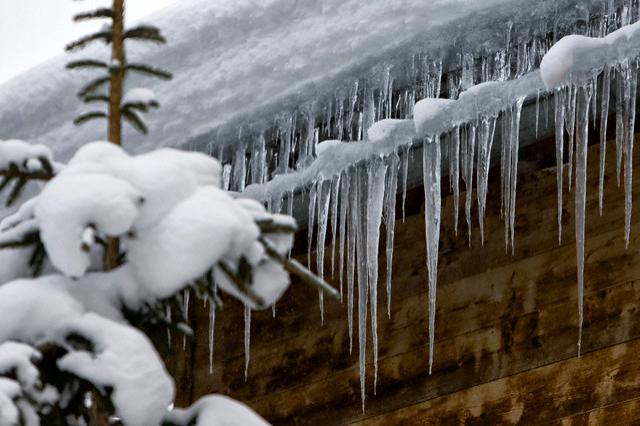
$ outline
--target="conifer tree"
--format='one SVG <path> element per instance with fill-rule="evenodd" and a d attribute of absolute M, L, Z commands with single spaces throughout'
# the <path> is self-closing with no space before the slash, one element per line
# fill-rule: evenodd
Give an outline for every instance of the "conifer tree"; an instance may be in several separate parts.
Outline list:
<path fill-rule="evenodd" d="M 96 32 L 83 37 L 66 46 L 67 51 L 79 51 L 99 41 L 111 46 L 111 55 L 109 61 L 91 58 L 76 60 L 67 64 L 68 69 L 96 69 L 101 72 L 79 90 L 78 95 L 82 101 L 88 104 L 103 103 L 107 104 L 107 110 L 93 110 L 83 113 L 73 121 L 78 125 L 97 119 L 108 119 L 108 141 L 118 145 L 122 145 L 122 119 L 126 121 L 139 132 L 146 134 L 148 130 L 140 115 L 160 106 L 154 98 L 134 97 L 127 99 L 124 92 L 126 78 L 130 72 L 167 80 L 173 76 L 167 71 L 142 63 L 127 61 L 125 41 L 149 42 L 163 45 L 166 41 L 159 29 L 150 25 L 139 25 L 129 28 L 125 28 L 125 0 L 113 0 L 111 8 L 100 8 L 75 15 L 74 21 L 79 22 L 91 20 L 107 21 L 106 25 Z"/>
<path fill-rule="evenodd" d="M 108 111 L 100 110 L 93 110 L 83 113 L 73 121 L 78 125 L 97 119 L 108 119 L 108 140 L 117 145 L 122 145 L 122 119 L 126 120 L 137 131 L 146 134 L 149 130 L 139 114 L 160 106 L 153 96 L 132 96 L 127 99 L 124 95 L 125 81 L 128 73 L 138 73 L 157 78 L 168 80 L 173 77 L 169 72 L 143 63 L 127 62 L 125 47 L 125 41 L 138 41 L 162 44 L 167 43 L 159 29 L 150 25 L 138 25 L 131 28 L 125 28 L 125 0 L 113 0 L 111 8 L 100 8 L 78 14 L 73 17 L 75 22 L 94 20 L 107 21 L 106 25 L 96 32 L 83 37 L 67 45 L 66 50 L 70 52 L 83 49 L 96 42 L 101 42 L 111 46 L 111 56 L 109 62 L 91 58 L 73 61 L 67 64 L 68 69 L 97 69 L 101 72 L 92 80 L 83 86 L 78 95 L 82 101 L 88 104 L 103 103 L 108 104 Z M 108 238 L 104 257 L 105 269 L 109 270 L 118 266 L 120 256 L 119 243 L 117 239 Z M 137 88 L 137 94 L 142 90 Z"/>

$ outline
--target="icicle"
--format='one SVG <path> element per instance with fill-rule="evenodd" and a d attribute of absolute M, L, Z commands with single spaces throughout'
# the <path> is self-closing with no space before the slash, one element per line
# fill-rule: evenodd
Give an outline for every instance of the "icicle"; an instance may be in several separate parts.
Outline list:
<path fill-rule="evenodd" d="M 524 101 L 524 97 L 520 97 L 516 102 L 513 108 L 514 110 L 511 116 L 512 121 L 511 124 L 510 149 L 511 157 L 510 174 L 509 189 L 510 193 L 509 198 L 509 212 L 510 238 L 512 254 L 515 254 L 515 213 L 516 203 L 517 173 L 519 142 L 519 132 L 521 112 Z"/>
<path fill-rule="evenodd" d="M 293 214 L 293 204 L 295 196 L 294 191 L 293 189 L 292 189 L 289 194 L 287 200 L 288 204 L 287 205 L 287 214 L 290 216 L 294 215 Z"/>
<path fill-rule="evenodd" d="M 568 188 L 571 192 L 572 184 L 573 160 L 574 146 L 574 140 L 577 102 L 576 97 L 577 90 L 575 86 L 569 84 L 569 90 L 565 100 L 567 103 L 567 107 L 565 117 L 565 123 L 568 134 Z"/>
<path fill-rule="evenodd" d="M 604 182 L 606 158 L 607 126 L 609 109 L 610 89 L 611 71 L 607 66 L 603 73 L 603 79 L 601 105 L 600 134 L 600 157 L 599 180 L 599 211 L 601 216 L 603 212 L 604 196 Z M 594 100 L 596 97 L 594 94 Z"/>
<path fill-rule="evenodd" d="M 332 279 L 334 278 L 335 268 L 335 257 L 337 236 L 338 220 L 338 199 L 340 188 L 340 181 L 341 175 L 339 174 L 332 179 L 331 194 L 331 232 L 332 236 L 331 269 L 331 273 Z"/>
<path fill-rule="evenodd" d="M 473 183 L 473 174 L 475 154 L 476 135 L 477 127 L 477 122 L 474 121 L 469 125 L 464 150 L 465 148 L 465 155 L 463 159 L 464 163 L 464 171 L 463 175 L 466 189 L 465 211 L 468 233 L 468 240 L 469 246 L 471 246 L 472 226 L 471 209 L 472 205 Z"/>
<path fill-rule="evenodd" d="M 213 365 L 214 343 L 215 324 L 216 314 L 216 307 L 214 301 L 210 299 L 209 304 L 209 319 L 208 342 L 208 360 L 209 374 L 211 375 L 213 372 Z M 215 289 L 214 292 L 215 295 Z"/>
<path fill-rule="evenodd" d="M 317 273 L 320 278 L 324 280 L 324 258 L 326 238 L 327 229 L 329 214 L 329 210 L 331 190 L 331 181 L 320 180 L 318 183 L 318 222 L 317 245 L 316 257 L 317 263 Z M 324 301 L 323 292 L 319 289 L 319 303 L 321 318 L 321 326 L 324 322 Z"/>
<path fill-rule="evenodd" d="M 356 258 L 357 230 L 359 221 L 358 196 L 357 173 L 356 169 L 350 169 L 349 174 L 350 185 L 349 186 L 349 210 L 348 241 L 347 266 L 348 316 L 349 336 L 349 345 L 350 353 L 352 353 L 353 343 L 353 322 L 354 300 L 354 281 Z"/>
<path fill-rule="evenodd" d="M 399 157 L 395 151 L 390 157 L 390 161 L 388 173 L 386 193 L 387 199 L 385 207 L 386 229 L 386 282 L 387 310 L 388 318 L 391 319 L 391 306 L 392 284 L 393 257 L 396 211 L 396 199 L 398 179 Z"/>
<path fill-rule="evenodd" d="M 367 221 L 367 233 L 366 237 L 367 245 L 367 258 L 369 291 L 370 297 L 371 321 L 371 327 L 373 347 L 374 369 L 374 393 L 375 395 L 377 385 L 378 351 L 377 314 L 378 261 L 380 230 L 384 205 L 385 184 L 387 165 L 382 158 L 377 157 L 371 160 L 367 170 L 368 178 Z"/>
<path fill-rule="evenodd" d="M 635 61 L 629 64 L 625 71 L 625 93 L 626 113 L 625 132 L 624 154 L 625 158 L 624 177 L 625 203 L 625 238 L 626 248 L 628 248 L 630 239 L 632 208 L 633 184 L 632 178 L 633 172 L 633 163 L 634 133 L 634 129 L 636 110 L 636 102 L 638 67 Z"/>
<path fill-rule="evenodd" d="M 473 53 L 464 53 L 462 59 L 462 75 L 460 84 L 463 91 L 468 89 L 474 85 L 474 72 L 475 70 Z"/>
<path fill-rule="evenodd" d="M 367 280 L 368 276 L 367 241 L 366 235 L 367 225 L 367 181 L 364 169 L 357 168 L 357 175 L 358 175 L 356 188 L 357 200 L 356 216 L 355 219 L 357 228 L 356 237 L 357 250 L 358 296 L 358 317 L 359 339 L 359 366 L 362 408 L 364 413 L 366 386 L 366 350 L 367 318 L 368 290 L 368 285 Z"/>
<path fill-rule="evenodd" d="M 245 361 L 245 371 L 244 369 L 245 383 L 248 378 L 248 373 L 250 358 L 250 348 L 251 326 L 251 309 L 248 305 L 244 305 L 244 323 L 245 321 L 244 330 L 244 339 Z"/>
<path fill-rule="evenodd" d="M 589 109 L 590 100 L 592 95 L 593 88 L 591 84 L 579 90 L 577 118 L 576 157 L 576 177 L 575 205 L 577 266 L 578 286 L 578 305 L 579 317 L 578 348 L 578 357 L 581 353 L 581 349 L 583 314 L 584 276 L 584 253 L 585 231 L 586 193 L 587 168 Z"/>
<path fill-rule="evenodd" d="M 293 118 L 289 118 L 288 131 L 284 131 L 281 129 L 279 129 L 280 139 L 280 147 L 278 158 L 279 163 L 277 169 L 279 173 L 286 173 L 289 169 L 289 164 L 293 139 L 294 125 Z"/>
<path fill-rule="evenodd" d="M 538 139 L 539 125 L 539 117 L 540 97 L 540 90 L 538 89 L 536 93 L 535 114 L 535 136 L 536 140 Z"/>
<path fill-rule="evenodd" d="M 620 187 L 620 182 L 622 166 L 625 124 L 623 106 L 624 103 L 623 72 L 617 69 L 616 87 L 617 85 L 616 98 L 616 168 L 617 186 Z"/>
<path fill-rule="evenodd" d="M 340 287 L 341 301 L 342 303 L 343 292 L 344 270 L 345 248 L 345 241 L 346 237 L 349 199 L 349 185 L 350 181 L 349 176 L 346 172 L 343 172 L 340 181 L 340 205 L 339 222 L 340 220 L 339 229 L 339 248 L 338 252 L 339 258 L 339 275 Z"/>
<path fill-rule="evenodd" d="M 502 134 L 501 147 L 501 164 L 500 168 L 501 172 L 501 217 L 505 219 L 505 248 L 508 247 L 508 223 L 507 219 L 508 205 L 508 186 L 510 171 L 510 163 L 511 152 L 510 154 L 511 145 L 509 140 L 511 131 L 510 132 L 511 116 L 512 114 L 511 107 L 503 112 L 501 123 L 502 127 L 501 136 Z"/>
<path fill-rule="evenodd" d="M 460 163 L 460 130 L 458 126 L 453 127 L 450 145 L 450 178 L 453 186 L 454 206 L 454 232 L 456 236 L 458 233 L 459 211 L 459 185 Z"/>
<path fill-rule="evenodd" d="M 254 142 L 251 154 L 251 183 L 263 183 L 265 180 L 267 175 L 266 164 L 266 144 L 264 134 L 261 133 Z"/>
<path fill-rule="evenodd" d="M 234 189 L 239 192 L 243 191 L 245 187 L 246 179 L 246 144 L 244 140 L 240 140 L 237 146 L 237 151 L 235 152 L 233 168 L 233 181 Z"/>
<path fill-rule="evenodd" d="M 489 172 L 490 166 L 491 152 L 495 128 L 496 117 L 486 118 L 481 118 L 481 123 L 478 140 L 477 177 L 477 195 L 479 215 L 479 222 L 481 238 L 481 244 L 484 245 L 484 224 L 487 190 Z"/>
<path fill-rule="evenodd" d="M 310 189 L 309 194 L 308 219 L 308 250 L 307 254 L 308 266 L 307 264 L 308 269 L 311 269 L 311 257 L 313 234 L 315 214 L 315 208 L 317 196 L 317 183 L 313 182 Z"/>
<path fill-rule="evenodd" d="M 231 181 L 232 167 L 230 164 L 225 164 L 223 167 L 222 181 L 222 185 L 223 189 L 228 191 L 230 188 Z"/>
<path fill-rule="evenodd" d="M 423 144 L 423 169 L 425 200 L 425 227 L 428 279 L 429 315 L 429 374 L 432 373 L 435 332 L 436 294 L 440 224 L 441 200 L 441 186 L 440 182 L 441 172 L 441 158 L 439 137 L 427 137 Z"/>
<path fill-rule="evenodd" d="M 170 306 L 167 306 L 165 312 L 166 318 L 169 323 L 172 319 L 172 310 Z M 171 346 L 172 340 L 171 329 L 170 327 L 167 327 L 167 343 L 170 348 Z"/>
<path fill-rule="evenodd" d="M 562 221 L 563 199 L 563 147 L 564 127 L 565 121 L 564 117 L 565 113 L 565 102 L 564 98 L 565 94 L 565 90 L 561 88 L 555 90 L 555 137 L 556 159 L 557 199 L 557 212 L 558 234 L 558 244 L 561 245 L 562 235 Z"/>
<path fill-rule="evenodd" d="M 189 313 L 190 291 L 191 290 L 187 289 L 184 291 L 183 302 L 183 310 L 185 318 L 188 322 L 189 314 Z M 186 348 L 186 345 L 187 339 L 186 335 L 184 335 L 182 344 L 183 352 Z"/>
<path fill-rule="evenodd" d="M 405 222 L 406 212 L 405 212 L 407 189 L 408 169 L 410 145 L 406 144 L 407 145 L 402 145 L 401 149 L 402 153 L 402 180 L 403 184 L 402 203 L 402 217 L 403 223 Z"/>

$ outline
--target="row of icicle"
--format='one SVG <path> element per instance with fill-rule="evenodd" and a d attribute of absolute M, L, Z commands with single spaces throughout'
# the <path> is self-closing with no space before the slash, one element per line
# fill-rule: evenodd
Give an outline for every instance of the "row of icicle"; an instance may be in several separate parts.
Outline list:
<path fill-rule="evenodd" d="M 336 176 L 315 181 L 309 188 L 309 243 L 308 262 L 321 277 L 325 276 L 325 246 L 330 235 L 331 259 L 331 276 L 338 274 L 340 292 L 346 296 L 350 353 L 353 347 L 355 302 L 357 297 L 357 314 L 361 397 L 364 410 L 366 366 L 366 333 L 370 322 L 373 346 L 374 372 L 374 394 L 377 383 L 378 358 L 377 309 L 379 236 L 382 222 L 386 224 L 386 305 L 388 318 L 391 313 L 392 275 L 396 193 L 401 185 L 403 221 L 409 159 L 415 149 L 423 149 L 423 173 L 425 197 L 425 235 L 427 256 L 429 319 L 429 373 L 433 365 L 437 272 L 441 198 L 441 144 L 448 161 L 450 187 L 454 198 L 454 221 L 456 234 L 459 214 L 460 180 L 465 184 L 465 214 L 470 245 L 472 222 L 471 211 L 473 182 L 475 178 L 481 240 L 484 244 L 484 220 L 491 155 L 498 117 L 478 117 L 470 123 L 454 127 L 448 134 L 428 136 L 421 147 L 412 146 L 409 141 L 396 152 L 349 168 Z M 297 131 L 302 114 L 298 112 L 277 121 L 274 137 L 279 142 L 275 155 L 268 156 L 269 144 L 263 133 L 249 143 L 242 138 L 231 165 L 225 166 L 224 179 L 226 188 L 242 190 L 247 182 L 263 183 L 275 172 L 284 173 L 314 155 L 321 137 L 360 140 L 374 121 L 391 117 L 410 118 L 413 102 L 422 97 L 437 97 L 441 94 L 442 61 L 416 55 L 413 62 L 422 64 L 412 72 L 421 73 L 419 85 L 397 93 L 388 67 L 380 89 L 364 88 L 357 80 L 352 91 L 323 108 L 324 120 L 315 128 L 315 120 L 307 120 L 306 132 Z M 570 191 L 575 149 L 576 237 L 578 282 L 579 322 L 578 350 L 580 353 L 583 318 L 585 182 L 589 110 L 596 121 L 596 92 L 601 96 L 600 160 L 599 205 L 602 213 L 607 118 L 609 114 L 609 92 L 612 87 L 616 94 L 616 159 L 618 182 L 624 170 L 625 204 L 625 238 L 628 244 L 630 231 L 633 136 L 635 101 L 637 62 L 631 61 L 614 68 L 608 68 L 600 75 L 601 87 L 597 88 L 598 78 L 584 85 L 568 85 L 555 91 L 556 152 L 558 164 L 558 221 L 560 242 L 563 186 L 563 147 L 566 141 L 568 156 L 568 186 Z M 551 44 L 534 38 L 530 43 L 524 43 L 502 50 L 488 58 L 477 58 L 470 54 L 461 55 L 462 66 L 459 74 L 447 74 L 445 93 L 454 100 L 461 91 L 479 82 L 500 81 L 519 77 L 534 69 Z M 520 114 L 524 101 L 521 97 L 500 114 L 502 140 L 500 153 L 501 195 L 501 211 L 505 225 L 505 246 L 515 252 L 515 216 Z M 631 8 L 610 12 L 588 29 L 587 34 L 601 36 L 631 22 Z M 267 201 L 271 211 L 293 214 L 294 190 Z M 251 309 L 246 308 L 244 318 L 245 380 L 249 369 Z M 209 372 L 213 373 L 215 310 L 210 303 L 209 346 Z M 539 118 L 540 98 L 539 92 L 536 101 L 536 137 Z M 314 266 L 311 254 L 314 229 L 316 261 Z M 516 59 L 517 69 L 512 73 L 509 65 L 512 56 Z M 320 313 L 323 322 L 323 300 L 320 292 Z M 512 31 L 510 26 L 506 44 Z"/>

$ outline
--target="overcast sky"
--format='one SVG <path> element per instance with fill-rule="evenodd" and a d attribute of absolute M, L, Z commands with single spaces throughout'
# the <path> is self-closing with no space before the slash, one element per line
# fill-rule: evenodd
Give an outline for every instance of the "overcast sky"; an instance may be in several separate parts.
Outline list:
<path fill-rule="evenodd" d="M 64 52 L 64 46 L 76 38 L 89 32 L 99 24 L 91 23 L 76 24 L 71 21 L 72 17 L 76 12 L 90 9 L 108 4 L 106 0 L 88 0 L 84 1 L 62 0 L 0 0 L 0 84 L 18 74 L 55 56 Z M 136 20 L 168 5 L 178 0 L 127 0 L 127 20 Z"/>

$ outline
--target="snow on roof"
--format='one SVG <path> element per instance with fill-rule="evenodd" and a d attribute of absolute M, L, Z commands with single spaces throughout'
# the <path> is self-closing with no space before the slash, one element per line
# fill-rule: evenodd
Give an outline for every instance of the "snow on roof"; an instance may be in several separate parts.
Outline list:
<path fill-rule="evenodd" d="M 226 125 L 230 134 L 237 134 L 237 123 L 271 123 L 277 114 L 321 98 L 384 66 L 410 59 L 411 52 L 430 51 L 444 55 L 453 44 L 477 51 L 503 43 L 510 23 L 518 23 L 525 34 L 529 27 L 549 21 L 549 16 L 584 16 L 587 8 L 599 1 L 551 0 L 444 0 L 427 2 L 419 0 L 388 1 L 326 0 L 319 2 L 301 2 L 294 0 L 225 1 L 191 0 L 164 10 L 153 21 L 166 33 L 169 44 L 160 48 L 130 44 L 129 58 L 160 66 L 175 74 L 171 82 L 143 80 L 157 95 L 163 107 L 149 115 L 150 136 L 143 138 L 128 129 L 125 133 L 125 147 L 136 152 L 145 151 L 157 146 L 183 146 L 196 144 L 202 149 Z M 89 75 L 64 70 L 64 64 L 71 59 L 71 55 L 63 55 L 0 86 L 0 138 L 16 137 L 50 145 L 59 157 L 69 156 L 75 145 L 105 137 L 104 123 L 96 122 L 77 129 L 71 122 L 85 107 L 74 97 L 81 80 Z M 81 56 L 92 56 L 90 51 Z"/>

